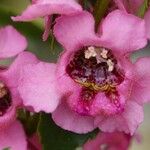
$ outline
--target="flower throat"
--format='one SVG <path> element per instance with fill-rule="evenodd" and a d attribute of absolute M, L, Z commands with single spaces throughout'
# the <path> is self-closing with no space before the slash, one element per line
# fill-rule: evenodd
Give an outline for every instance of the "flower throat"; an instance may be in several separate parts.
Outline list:
<path fill-rule="evenodd" d="M 122 71 L 120 70 L 118 66 L 117 61 L 111 52 L 111 51 L 104 48 L 100 48 L 91 46 L 90 47 L 86 47 L 82 49 L 79 51 L 77 51 L 71 60 L 66 69 L 66 71 L 73 80 L 83 86 L 84 90 L 86 94 L 82 97 L 87 99 L 87 92 L 89 96 L 90 95 L 94 95 L 93 96 L 98 92 L 104 92 L 109 95 L 110 93 L 114 93 L 118 91 L 116 91 L 116 86 L 120 84 L 121 84 L 124 79 L 124 75 Z M 83 91 L 81 95 L 84 95 Z M 91 96 L 88 98 L 91 99 Z"/>

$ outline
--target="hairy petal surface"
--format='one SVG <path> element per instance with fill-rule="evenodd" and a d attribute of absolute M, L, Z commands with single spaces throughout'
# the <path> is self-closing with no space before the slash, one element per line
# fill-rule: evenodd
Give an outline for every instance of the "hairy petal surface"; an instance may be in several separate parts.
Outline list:
<path fill-rule="evenodd" d="M 55 110 L 59 102 L 60 96 L 61 96 L 58 91 L 56 87 L 56 83 L 55 74 L 56 65 L 54 64 L 50 64 L 42 62 L 37 63 L 39 64 L 31 64 L 27 65 L 23 68 L 21 72 L 20 81 L 18 89 L 21 97 L 23 100 L 23 104 L 26 106 L 31 106 L 36 112 L 43 111 L 48 112 L 46 113 L 52 112 Z"/>

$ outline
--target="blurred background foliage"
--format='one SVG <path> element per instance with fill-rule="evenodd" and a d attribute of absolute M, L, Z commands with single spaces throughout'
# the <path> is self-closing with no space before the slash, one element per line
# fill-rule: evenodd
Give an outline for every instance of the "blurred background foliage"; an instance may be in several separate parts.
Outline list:
<path fill-rule="evenodd" d="M 21 33 L 25 35 L 28 41 L 28 47 L 27 49 L 35 54 L 39 58 L 44 61 L 53 62 L 57 60 L 58 55 L 62 50 L 62 49 L 59 44 L 55 41 L 55 43 L 53 47 L 51 45 L 51 41 L 52 39 L 50 38 L 45 42 L 42 41 L 42 35 L 44 30 L 43 27 L 43 23 L 42 19 L 38 19 L 34 21 L 30 22 L 13 22 L 10 18 L 10 16 L 13 16 L 21 13 L 27 6 L 30 2 L 30 0 L 1 0 L 0 3 L 0 26 L 2 26 L 10 24 L 17 28 Z M 150 105 L 145 106 L 145 118 L 144 122 L 139 129 L 139 132 L 142 136 L 142 143 L 140 144 L 135 143 L 134 141 L 131 147 L 130 150 L 149 150 L 150 148 L 150 141 L 149 143 L 150 135 L 150 117 L 149 119 L 150 113 Z M 150 56 L 150 46 L 147 46 L 144 50 L 135 52 L 132 56 L 133 61 L 135 61 L 138 57 L 145 56 Z"/>

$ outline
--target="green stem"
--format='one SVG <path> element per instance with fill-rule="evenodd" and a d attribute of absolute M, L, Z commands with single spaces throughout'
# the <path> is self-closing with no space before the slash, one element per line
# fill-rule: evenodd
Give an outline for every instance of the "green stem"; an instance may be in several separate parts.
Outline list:
<path fill-rule="evenodd" d="M 111 0 L 97 0 L 95 4 L 94 10 L 94 14 L 96 25 L 96 30 L 100 22 L 106 13 L 107 12 L 110 1 Z"/>
<path fill-rule="evenodd" d="M 51 34 L 51 38 L 50 49 L 53 55 L 54 53 L 55 55 L 55 49 L 54 51 L 55 45 L 55 39 L 54 35 Z"/>

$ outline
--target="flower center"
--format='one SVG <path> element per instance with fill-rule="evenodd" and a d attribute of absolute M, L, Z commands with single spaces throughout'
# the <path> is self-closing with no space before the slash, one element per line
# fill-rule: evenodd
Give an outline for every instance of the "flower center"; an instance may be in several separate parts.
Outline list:
<path fill-rule="evenodd" d="M 91 46 L 92 47 L 87 47 L 75 53 L 74 57 L 72 59 L 68 65 L 66 69 L 67 72 L 72 79 L 76 82 L 83 86 L 96 92 L 101 91 L 101 92 L 105 92 L 114 91 L 116 86 L 120 84 L 124 80 L 124 76 L 122 72 L 119 68 L 117 62 L 117 61 L 111 52 L 111 51 L 104 48 L 99 48 Z"/>
<path fill-rule="evenodd" d="M 0 116 L 3 116 L 11 105 L 12 102 L 11 99 L 10 91 L 8 89 L 5 85 L 4 83 L 0 82 Z"/>

